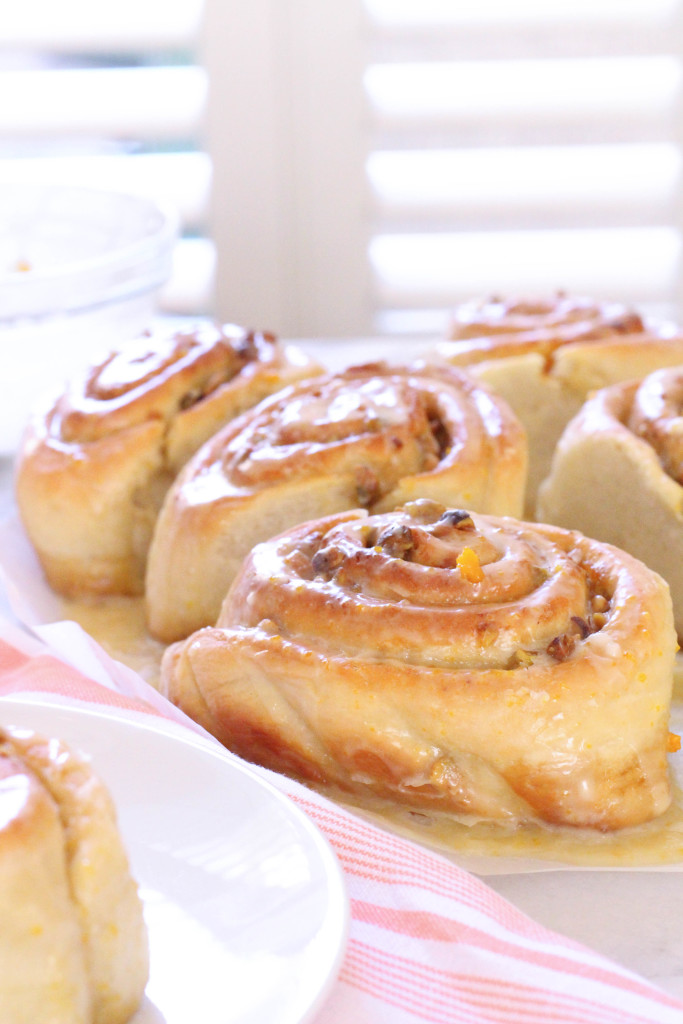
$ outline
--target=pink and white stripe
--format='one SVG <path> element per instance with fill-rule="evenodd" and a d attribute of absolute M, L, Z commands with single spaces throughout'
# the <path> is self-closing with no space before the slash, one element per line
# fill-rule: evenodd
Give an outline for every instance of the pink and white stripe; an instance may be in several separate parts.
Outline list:
<path fill-rule="evenodd" d="M 351 911 L 348 945 L 336 984 L 313 1024 L 683 1024 L 683 1003 L 602 956 L 537 924 L 480 881 L 449 861 L 399 837 L 384 832 L 291 781 L 263 773 L 309 815 L 334 849 L 345 875 Z M 90 678 L 39 643 L 2 627 L 6 640 L 0 639 L 0 695 L 45 693 L 78 704 L 100 704 L 137 714 L 164 714 L 177 722 L 183 718 L 141 679 L 98 652 L 94 664 L 110 670 L 106 677 Z"/>

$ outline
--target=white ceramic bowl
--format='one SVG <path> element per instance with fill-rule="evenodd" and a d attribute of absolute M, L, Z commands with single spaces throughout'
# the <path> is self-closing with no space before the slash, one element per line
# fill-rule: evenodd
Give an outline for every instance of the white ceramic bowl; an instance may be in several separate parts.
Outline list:
<path fill-rule="evenodd" d="M 0 453 L 7 455 L 15 451 L 31 408 L 62 386 L 69 377 L 122 340 L 138 333 L 151 323 L 157 308 L 159 290 L 169 278 L 177 227 L 175 216 L 145 198 L 78 187 L 21 185 L 0 185 Z"/>

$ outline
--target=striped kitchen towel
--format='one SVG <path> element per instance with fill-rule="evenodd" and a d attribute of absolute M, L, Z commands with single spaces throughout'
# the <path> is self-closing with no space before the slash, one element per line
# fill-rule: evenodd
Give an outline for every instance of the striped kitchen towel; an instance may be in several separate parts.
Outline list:
<path fill-rule="evenodd" d="M 309 816 L 332 847 L 343 870 L 350 906 L 349 936 L 338 977 L 312 1024 L 551 1024 L 683 1024 L 683 1003 L 608 959 L 535 923 L 476 877 L 447 860 L 401 838 L 385 832 L 293 782 L 270 773 L 263 773 Z M 115 708 L 118 714 L 164 716 L 190 729 L 197 728 L 132 671 L 113 661 L 72 623 L 51 627 L 49 644 L 0 621 L 0 695 L 58 696 L 61 701 Z M 80 649 L 80 668 L 64 653 Z"/>

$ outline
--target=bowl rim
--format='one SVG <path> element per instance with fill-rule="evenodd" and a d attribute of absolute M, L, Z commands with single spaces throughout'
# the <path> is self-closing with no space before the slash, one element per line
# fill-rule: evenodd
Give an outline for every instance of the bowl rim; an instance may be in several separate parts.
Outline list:
<path fill-rule="evenodd" d="M 0 275 L 0 323 L 13 322 L 19 319 L 34 319 L 91 308 L 159 288 L 168 278 L 171 270 L 172 252 L 179 235 L 180 216 L 174 208 L 144 194 L 72 184 L 6 182 L 0 185 L 0 191 L 14 190 L 39 202 L 41 197 L 79 195 L 139 205 L 146 214 L 145 230 L 140 237 L 94 256 L 28 271 L 14 270 Z"/>

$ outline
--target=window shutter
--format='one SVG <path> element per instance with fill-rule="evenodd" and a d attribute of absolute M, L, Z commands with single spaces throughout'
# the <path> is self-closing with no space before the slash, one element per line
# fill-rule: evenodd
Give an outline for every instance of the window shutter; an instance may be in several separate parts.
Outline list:
<path fill-rule="evenodd" d="M 237 0 L 207 0 L 210 25 L 207 55 L 212 94 L 208 131 L 216 172 L 214 228 L 218 247 L 217 297 L 224 311 L 300 336 L 427 333 L 442 329 L 448 309 L 457 301 L 483 293 L 536 293 L 560 288 L 636 303 L 649 312 L 679 315 L 681 303 L 681 2 L 676 0 L 478 0 L 252 0 L 247 13 Z"/>
<path fill-rule="evenodd" d="M 386 332 L 439 330 L 449 307 L 459 300 L 491 292 L 536 294 L 558 288 L 631 302 L 659 314 L 681 315 L 681 3 L 652 0 L 558 0 L 552 5 L 535 0 L 480 0 L 476 5 L 458 0 L 365 0 L 370 38 L 365 80 L 370 126 L 367 167 L 370 202 L 368 245 L 375 323 Z"/>
<path fill-rule="evenodd" d="M 366 119 L 363 80 L 366 38 L 361 0 L 221 0 L 206 0 L 203 55 L 211 85 L 207 115 L 207 141 L 214 173 L 212 223 L 216 247 L 216 304 L 220 318 L 268 328 L 286 337 L 352 336 L 372 330 L 367 244 Z"/>
<path fill-rule="evenodd" d="M 193 314 L 207 310 L 212 300 L 214 252 L 209 236 L 208 212 L 211 182 L 210 158 L 203 148 L 202 134 L 208 82 L 198 54 L 203 0 L 122 0 L 106 5 L 93 0 L 24 0 L 5 11 L 0 26 L 0 181 L 31 181 L 68 182 L 145 194 L 178 211 L 181 229 L 172 277 L 162 296 L 162 307 L 170 313 Z"/>
<path fill-rule="evenodd" d="M 74 180 L 149 193 L 179 209 L 183 230 L 174 277 L 163 297 L 170 312 L 197 314 L 213 306 L 217 315 L 303 337 L 439 331 L 452 304 L 479 293 L 567 289 L 636 303 L 654 312 L 681 315 L 681 0 L 517 0 L 324 0 L 122 0 L 107 6 L 91 0 L 25 0 L 4 15 L 0 29 L 0 180 Z"/>

